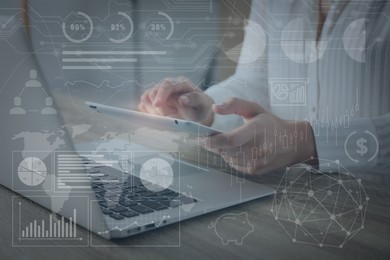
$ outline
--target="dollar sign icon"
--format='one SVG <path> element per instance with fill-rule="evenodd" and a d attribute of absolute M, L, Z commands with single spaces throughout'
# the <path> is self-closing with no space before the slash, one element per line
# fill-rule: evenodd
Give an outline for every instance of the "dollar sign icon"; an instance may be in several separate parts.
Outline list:
<path fill-rule="evenodd" d="M 364 144 L 367 143 L 367 140 L 363 138 L 361 138 L 356 141 L 356 144 L 358 148 L 356 151 L 356 152 L 361 155 L 359 156 L 363 156 L 367 153 L 368 149 L 366 145 Z"/>

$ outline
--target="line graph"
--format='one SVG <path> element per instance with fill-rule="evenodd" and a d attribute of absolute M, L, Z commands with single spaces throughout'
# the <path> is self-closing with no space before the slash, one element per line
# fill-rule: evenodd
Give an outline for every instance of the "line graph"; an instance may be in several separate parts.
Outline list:
<path fill-rule="evenodd" d="M 112 89 L 130 88 L 132 87 L 149 88 L 157 84 L 157 83 L 153 82 L 149 84 L 145 85 L 140 84 L 138 80 L 128 80 L 124 81 L 119 84 L 112 84 L 111 85 L 110 80 L 104 80 L 97 84 L 84 80 L 77 80 L 73 81 L 66 81 L 64 85 L 66 87 L 72 88 L 73 87 L 84 87 L 84 88 L 88 87 L 92 87 L 98 89 L 105 89 L 103 88 Z"/>

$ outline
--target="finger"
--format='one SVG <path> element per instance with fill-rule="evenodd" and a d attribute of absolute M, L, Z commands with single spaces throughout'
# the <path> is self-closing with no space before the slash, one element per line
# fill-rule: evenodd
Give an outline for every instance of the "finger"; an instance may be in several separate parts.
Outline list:
<path fill-rule="evenodd" d="M 215 149 L 210 147 L 210 145 L 209 138 L 205 137 L 198 137 L 198 144 L 206 150 L 211 152 L 217 154 L 221 155 L 222 149 Z"/>
<path fill-rule="evenodd" d="M 206 95 L 201 92 L 192 92 L 180 96 L 177 100 L 177 108 L 178 112 L 182 117 L 196 122 L 200 121 L 204 118 L 208 117 L 212 111 L 210 111 L 211 104 L 207 104 Z"/>
<path fill-rule="evenodd" d="M 247 143 L 253 139 L 253 122 L 249 122 L 247 123 L 246 123 L 240 127 L 232 131 L 227 133 L 217 134 L 210 137 L 209 138 L 210 148 L 219 149 L 227 149 L 240 146 L 241 145 L 243 145 Z"/>
<path fill-rule="evenodd" d="M 239 172 L 253 174 L 256 168 L 255 166 L 255 162 L 252 160 L 248 161 L 244 164 L 240 163 L 241 164 L 237 163 L 242 161 L 238 159 L 240 158 L 233 157 L 235 156 L 230 156 L 226 154 L 222 154 L 224 155 L 221 155 L 225 162 L 231 166 L 229 167 L 231 167 L 239 171 Z"/>
<path fill-rule="evenodd" d="M 213 105 L 212 108 L 215 113 L 223 115 L 235 114 L 244 117 L 245 119 L 249 119 L 259 114 L 267 112 L 263 107 L 258 104 L 254 102 L 250 102 L 242 99 L 236 98 L 232 98 L 222 103 L 224 104 L 217 105 Z"/>
<path fill-rule="evenodd" d="M 146 113 L 154 113 L 154 109 L 153 109 L 149 96 L 149 94 L 150 93 L 146 92 L 141 96 L 139 105 L 138 106 L 139 111 Z"/>
<path fill-rule="evenodd" d="M 146 109 L 142 103 L 141 102 L 138 106 L 138 110 L 142 112 L 147 112 Z"/>
<path fill-rule="evenodd" d="M 209 138 L 202 136 L 200 137 L 198 137 L 197 140 L 198 144 L 202 147 L 207 150 L 208 150 L 212 151 L 211 150 L 209 143 Z"/>
<path fill-rule="evenodd" d="M 234 150 L 229 150 L 226 152 L 222 154 L 224 154 L 223 156 L 227 158 L 232 158 L 234 162 L 235 165 L 240 166 L 245 166 L 248 161 L 252 159 L 248 153 L 248 155 L 244 152 L 240 151 L 240 149 L 232 149 Z"/>
<path fill-rule="evenodd" d="M 248 160 L 245 165 L 234 165 L 234 167 L 236 170 L 245 174 L 254 175 L 261 175 L 270 171 L 267 168 L 267 166 L 264 159 L 259 159 L 257 160 Z"/>
<path fill-rule="evenodd" d="M 153 89 L 152 89 L 143 95 L 142 94 L 141 99 L 142 109 L 146 110 L 147 113 L 155 114 L 163 116 L 173 115 L 177 114 L 177 110 L 176 106 L 173 101 L 168 101 L 166 105 L 159 107 L 155 107 L 153 104 L 153 98 L 157 91 L 157 88 Z"/>
<path fill-rule="evenodd" d="M 247 165 L 243 166 L 236 166 L 232 168 L 234 168 L 238 171 L 245 174 L 254 175 L 256 173 L 256 169 L 253 163 L 248 163 Z"/>
<path fill-rule="evenodd" d="M 149 98 L 152 103 L 153 103 L 153 102 L 155 98 L 156 93 L 157 95 L 158 88 L 154 87 L 156 88 L 151 89 L 148 93 Z"/>
<path fill-rule="evenodd" d="M 157 115 L 159 115 L 169 117 L 173 117 L 178 118 L 178 112 L 177 108 L 171 106 L 167 106 L 165 107 L 160 107 L 162 108 L 156 107 L 158 108 L 154 107 L 155 110 Z"/>
<path fill-rule="evenodd" d="M 147 91 L 143 93 L 140 98 L 140 104 L 142 104 L 146 101 L 147 97 L 148 96 L 150 91 Z"/>
<path fill-rule="evenodd" d="M 141 100 L 140 105 L 142 108 L 143 112 L 152 113 L 156 114 L 155 113 L 155 110 L 152 105 L 149 95 L 149 91 L 147 92 L 146 92 L 141 96 Z"/>
<path fill-rule="evenodd" d="M 191 84 L 188 80 L 182 80 L 172 83 L 172 80 L 164 80 L 160 86 L 159 87 L 157 92 L 155 96 L 153 105 L 156 106 L 162 106 L 168 99 L 171 95 L 176 94 L 183 94 L 187 92 L 193 91 L 194 89 Z"/>
<path fill-rule="evenodd" d="M 142 103 L 142 112 L 143 112 L 151 114 L 158 114 L 156 110 L 154 108 L 150 103 Z"/>
<path fill-rule="evenodd" d="M 213 153 L 218 154 L 220 154 L 220 150 L 218 149 L 207 148 L 206 150 Z"/>
<path fill-rule="evenodd" d="M 198 107 L 204 104 L 205 102 L 204 98 L 204 94 L 200 92 L 190 92 L 179 96 L 179 102 L 182 106 L 189 107 Z"/>
<path fill-rule="evenodd" d="M 141 105 L 140 103 L 143 112 L 149 113 L 152 114 L 161 115 L 165 112 L 158 109 L 154 107 L 148 94 L 141 98 Z"/>

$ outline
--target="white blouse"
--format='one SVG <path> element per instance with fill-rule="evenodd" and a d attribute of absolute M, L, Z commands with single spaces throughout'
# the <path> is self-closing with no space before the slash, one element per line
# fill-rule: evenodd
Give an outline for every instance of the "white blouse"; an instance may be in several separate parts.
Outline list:
<path fill-rule="evenodd" d="M 318 44 L 316 38 L 319 13 L 319 0 L 253 0 L 250 17 L 247 23 L 245 37 L 236 73 L 224 81 L 208 89 L 206 93 L 212 97 L 216 103 L 221 103 L 230 97 L 238 97 L 257 102 L 281 118 L 293 120 L 308 120 L 314 130 L 316 146 L 319 159 L 333 161 L 339 160 L 341 164 L 349 169 L 363 169 L 373 172 L 382 172 L 389 168 L 390 162 L 390 2 L 385 0 L 347 1 L 334 1 L 326 19 Z M 235 115 L 224 116 L 216 115 L 213 127 L 226 131 L 233 129 L 242 124 L 242 119 Z M 305 139 L 306 133 L 292 133 L 286 139 L 286 145 L 292 145 L 294 137 Z M 283 134 L 274 131 L 275 138 L 284 138 Z M 321 164 L 322 170 L 327 170 L 326 164 Z"/>

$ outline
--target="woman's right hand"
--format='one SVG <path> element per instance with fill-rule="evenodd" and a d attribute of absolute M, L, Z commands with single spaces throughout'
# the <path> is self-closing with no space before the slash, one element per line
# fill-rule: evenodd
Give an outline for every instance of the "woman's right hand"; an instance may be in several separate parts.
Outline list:
<path fill-rule="evenodd" d="M 155 86 L 143 94 L 138 108 L 140 111 L 153 114 L 183 119 L 201 123 L 205 125 L 210 126 L 213 122 L 214 115 L 212 109 L 213 99 L 207 95 L 193 84 L 189 79 L 182 77 L 177 78 L 167 78 L 161 81 Z"/>

